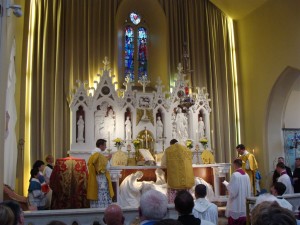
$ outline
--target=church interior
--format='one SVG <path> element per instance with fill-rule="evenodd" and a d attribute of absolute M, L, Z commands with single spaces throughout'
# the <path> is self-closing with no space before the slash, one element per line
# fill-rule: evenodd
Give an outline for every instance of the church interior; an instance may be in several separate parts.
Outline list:
<path fill-rule="evenodd" d="M 53 155 L 55 159 L 72 156 L 86 159 L 94 147 L 96 137 L 108 139 L 108 148 L 114 144 L 113 139 L 120 137 L 126 141 L 141 140 L 145 149 L 149 149 L 153 156 L 167 148 L 172 138 L 180 139 L 184 144 L 188 140 L 193 140 L 194 162 L 200 168 L 207 168 L 197 158 L 199 149 L 208 147 L 213 155 L 215 163 L 229 166 L 238 156 L 236 146 L 241 143 L 256 157 L 261 178 L 260 187 L 269 191 L 278 157 L 284 157 L 286 165 L 295 169 L 295 159 L 300 156 L 300 41 L 299 15 L 300 1 L 262 0 L 89 0 L 82 1 L 44 0 L 0 0 L 0 96 L 1 100 L 0 113 L 0 201 L 3 200 L 4 184 L 9 185 L 19 196 L 27 196 L 31 167 L 36 160 L 44 160 L 47 155 Z M 105 133 L 96 131 L 96 111 L 101 111 L 104 106 L 115 115 L 116 130 L 110 130 L 111 124 L 102 127 Z M 182 130 L 173 133 L 173 111 L 178 116 L 182 109 L 185 114 L 190 114 L 185 136 Z M 193 119 L 204 122 L 205 136 L 200 135 L 200 126 L 193 125 Z M 130 148 L 134 149 L 134 143 L 124 149 L 125 155 L 130 155 Z M 207 145 L 200 145 L 201 136 L 208 139 Z M 231 168 L 221 176 L 230 179 Z M 154 107 L 155 100 L 162 102 L 163 107 Z M 215 180 L 216 172 L 211 172 L 209 180 Z M 81 116 L 85 121 L 84 128 L 78 121 Z M 114 179 L 119 179 L 120 171 L 116 169 Z M 157 130 L 161 121 L 164 126 L 163 130 Z M 127 116 L 131 123 L 128 129 L 126 123 Z M 112 93 L 110 97 L 105 96 L 107 92 Z M 217 188 L 220 194 L 225 190 Z M 85 104 L 79 103 L 83 97 Z M 102 104 L 101 97 L 107 101 Z M 112 147 L 112 153 L 118 149 Z M 154 134 L 161 131 L 161 135 Z"/>

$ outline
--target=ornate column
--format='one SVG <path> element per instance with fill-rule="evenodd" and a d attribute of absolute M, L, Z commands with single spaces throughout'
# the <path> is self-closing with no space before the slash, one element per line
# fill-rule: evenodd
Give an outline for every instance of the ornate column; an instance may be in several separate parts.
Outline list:
<path fill-rule="evenodd" d="M 117 203 L 120 201 L 118 201 L 119 187 L 120 185 L 119 180 L 122 176 L 121 172 L 122 170 L 123 169 L 119 169 L 115 167 L 111 167 L 110 169 L 110 173 L 113 186 L 115 194 L 113 201 Z"/>
<path fill-rule="evenodd" d="M 227 173 L 229 173 L 231 164 L 229 163 L 219 163 L 212 167 L 213 168 L 214 178 L 214 187 L 215 197 L 218 198 L 221 196 L 220 193 L 220 178 L 225 178 Z"/>

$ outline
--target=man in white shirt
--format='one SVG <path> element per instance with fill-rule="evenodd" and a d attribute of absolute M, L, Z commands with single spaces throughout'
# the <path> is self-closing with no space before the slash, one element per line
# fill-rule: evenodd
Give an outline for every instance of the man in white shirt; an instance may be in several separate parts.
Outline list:
<path fill-rule="evenodd" d="M 286 187 L 286 192 L 285 190 L 284 194 L 294 194 L 294 189 L 291 182 L 291 179 L 287 174 L 285 166 L 283 162 L 279 162 L 279 164 L 278 162 L 276 166 L 276 170 L 280 175 L 279 179 L 278 177 L 278 182 L 279 182 L 283 183 Z"/>
<path fill-rule="evenodd" d="M 242 160 L 240 159 L 235 159 L 233 163 L 233 166 L 235 170 L 231 177 L 229 184 L 226 186 L 229 193 L 229 196 L 226 208 L 226 212 L 225 213 L 226 217 L 228 217 L 228 223 L 229 225 L 236 224 L 241 224 L 246 223 L 246 198 L 251 196 L 251 188 L 249 176 L 247 174 L 242 168 Z"/>
<path fill-rule="evenodd" d="M 275 182 L 272 186 L 270 190 L 273 196 L 274 195 L 275 197 L 282 196 L 286 190 L 286 186 L 283 183 L 279 182 Z M 280 206 L 288 209 L 292 211 L 293 209 L 293 207 L 286 199 L 282 198 L 277 198 L 277 200 L 276 200 L 279 204 Z"/>
<path fill-rule="evenodd" d="M 207 187 L 203 184 L 198 184 L 195 188 L 195 198 L 196 196 L 195 204 L 193 210 L 193 215 L 197 218 L 203 219 L 211 222 L 215 224 L 218 224 L 218 206 L 212 203 L 206 199 L 207 191 Z"/>

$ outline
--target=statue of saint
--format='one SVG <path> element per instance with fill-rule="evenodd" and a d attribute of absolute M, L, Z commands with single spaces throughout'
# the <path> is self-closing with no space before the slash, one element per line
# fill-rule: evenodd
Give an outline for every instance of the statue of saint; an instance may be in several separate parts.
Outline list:
<path fill-rule="evenodd" d="M 83 136 L 85 123 L 82 117 L 82 116 L 81 114 L 77 122 L 77 141 L 82 143 L 84 141 L 84 137 Z"/>
<path fill-rule="evenodd" d="M 114 138 L 115 130 L 115 117 L 114 112 L 112 108 L 111 107 L 108 111 L 107 116 L 106 115 L 104 123 L 105 125 L 105 134 L 101 137 L 107 137 L 108 139 L 108 133 L 110 133 Z"/>
<path fill-rule="evenodd" d="M 143 176 L 143 172 L 139 171 L 136 172 L 127 176 L 122 182 L 119 189 L 120 189 L 119 200 L 120 205 L 124 207 L 138 207 L 140 203 L 141 191 L 143 186 L 143 182 L 139 182 L 138 180 L 140 180 Z"/>
<path fill-rule="evenodd" d="M 131 132 L 132 126 L 129 116 L 127 116 L 125 123 L 125 140 L 131 140 Z"/>
<path fill-rule="evenodd" d="M 186 140 L 188 137 L 187 129 L 188 123 L 187 118 L 180 107 L 178 107 L 177 112 L 176 118 L 175 118 L 177 133 L 177 138 L 181 141 Z"/>
<path fill-rule="evenodd" d="M 100 108 L 102 109 L 97 110 L 95 113 L 95 139 L 99 139 L 105 137 L 103 136 L 104 134 L 104 120 L 106 108 L 104 109 Z"/>
<path fill-rule="evenodd" d="M 163 129 L 163 124 L 161 120 L 161 117 L 158 117 L 157 120 L 156 125 L 156 129 L 157 139 L 161 139 L 163 136 L 163 131 L 164 127 Z"/>
<path fill-rule="evenodd" d="M 203 118 L 201 117 L 200 116 L 198 124 L 199 138 L 200 139 L 205 136 L 205 125 L 203 121 Z"/>

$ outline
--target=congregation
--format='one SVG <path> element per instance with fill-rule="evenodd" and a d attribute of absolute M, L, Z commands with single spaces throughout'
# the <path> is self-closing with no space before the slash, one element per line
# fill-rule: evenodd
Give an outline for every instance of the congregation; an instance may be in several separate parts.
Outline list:
<path fill-rule="evenodd" d="M 173 172 L 169 174 L 166 180 L 167 193 L 151 189 L 143 193 L 138 190 L 140 196 L 134 195 L 129 198 L 135 198 L 139 216 L 138 220 L 135 224 L 145 225 L 178 224 L 189 225 L 208 224 L 218 224 L 218 206 L 207 199 L 208 186 L 201 184 L 196 184 L 194 196 L 191 191 L 194 181 L 190 151 L 184 146 L 174 139 L 170 141 L 170 146 L 165 151 L 162 160 L 162 166 Z M 228 192 L 228 198 L 225 215 L 228 219 L 228 224 L 246 224 L 246 198 L 255 195 L 259 195 L 251 214 L 251 224 L 273 224 L 265 221 L 266 216 L 271 217 L 275 213 L 282 224 L 298 224 L 293 212 L 293 206 L 281 196 L 285 194 L 299 193 L 299 182 L 300 158 L 296 158 L 295 170 L 291 175 L 290 170 L 284 163 L 284 158 L 279 157 L 274 174 L 275 178 L 270 189 L 270 194 L 264 194 L 256 185 L 256 175 L 258 167 L 255 157 L 246 150 L 245 146 L 241 144 L 235 147 L 240 156 L 233 161 L 233 171 L 229 182 L 223 182 Z M 105 208 L 103 222 L 109 225 L 124 225 L 125 219 L 121 206 L 113 202 L 114 193 L 109 172 L 111 155 L 103 155 L 107 142 L 103 139 L 99 139 L 96 143 L 96 147 L 88 161 L 87 198 L 90 202 L 90 208 Z M 28 201 L 32 210 L 40 210 L 51 209 L 51 176 L 54 159 L 50 154 L 46 159 L 47 165 L 41 160 L 37 160 L 32 167 L 28 191 Z M 15 225 L 24 224 L 24 217 L 22 209 L 18 203 L 13 201 L 5 201 L 0 204 L 0 224 Z M 168 204 L 174 204 L 175 209 L 178 213 L 178 219 L 166 218 L 168 210 Z M 63 225 L 63 222 L 49 219 L 49 225 Z M 143 175 L 137 172 L 132 179 L 140 179 Z M 94 224 L 101 224 L 96 220 Z"/>

